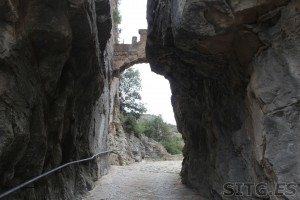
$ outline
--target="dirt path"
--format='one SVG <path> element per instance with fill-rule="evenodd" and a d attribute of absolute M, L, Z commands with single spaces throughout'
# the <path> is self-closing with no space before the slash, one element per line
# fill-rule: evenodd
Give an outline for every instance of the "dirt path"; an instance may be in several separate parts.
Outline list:
<path fill-rule="evenodd" d="M 99 200 L 103 199 L 128 200 L 162 200 L 166 199 L 177 200 L 205 200 L 200 197 L 192 190 L 181 184 L 179 174 L 181 167 L 181 161 L 158 161 L 154 162 L 144 161 L 143 162 L 121 167 L 119 166 L 113 166 L 109 174 L 101 178 L 97 183 L 97 185 L 84 200 Z"/>

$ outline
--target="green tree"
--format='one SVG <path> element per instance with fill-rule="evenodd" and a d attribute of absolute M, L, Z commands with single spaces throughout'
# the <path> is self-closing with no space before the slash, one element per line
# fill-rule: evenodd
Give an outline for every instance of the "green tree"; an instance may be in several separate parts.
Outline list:
<path fill-rule="evenodd" d="M 113 22 L 116 24 L 121 24 L 122 18 L 122 17 L 118 9 L 119 8 L 117 8 L 113 10 Z"/>
<path fill-rule="evenodd" d="M 122 112 L 120 115 L 120 120 L 124 129 L 127 133 L 133 133 L 136 137 L 140 138 L 140 137 L 144 132 L 144 124 L 138 121 L 136 117 L 136 116 L 131 113 L 123 114 Z"/>
<path fill-rule="evenodd" d="M 169 139 L 172 133 L 171 131 L 171 127 L 166 123 L 163 120 L 160 114 L 159 116 L 155 116 L 154 118 L 150 120 L 145 122 L 145 129 L 144 133 L 146 136 L 151 138 L 159 142 L 164 141 Z"/>
<path fill-rule="evenodd" d="M 137 120 L 140 116 L 140 115 L 146 112 L 146 109 L 144 105 L 141 101 L 141 94 L 140 96 L 141 88 L 141 81 L 140 74 L 138 70 L 134 70 L 130 68 L 121 74 L 120 79 L 120 88 L 119 86 L 120 92 L 120 111 L 125 114 L 129 114 L 130 113 L 136 117 Z"/>
<path fill-rule="evenodd" d="M 182 137 L 180 134 L 181 133 L 173 133 L 171 137 L 168 140 L 162 141 L 162 144 L 165 148 L 170 154 L 181 154 L 182 152 L 182 151 L 184 144 Z"/>
<path fill-rule="evenodd" d="M 148 137 L 153 139 L 161 143 L 170 154 L 177 154 L 182 153 L 182 151 L 184 144 L 181 134 L 177 132 L 173 132 L 174 126 L 165 122 L 164 121 L 161 116 L 154 116 L 154 118 L 149 120 L 145 120 L 144 122 L 139 122 L 144 124 L 142 125 L 144 133 L 147 137 Z"/>
<path fill-rule="evenodd" d="M 141 80 L 140 75 L 138 70 L 129 69 L 121 74 L 120 79 L 120 88 L 119 86 L 120 94 L 119 92 L 120 100 L 121 122 L 126 132 L 135 134 L 138 138 L 144 131 L 143 124 L 139 123 L 138 120 L 141 117 L 139 116 L 147 111 L 144 105 L 141 101 L 141 94 L 140 96 L 141 88 Z"/>

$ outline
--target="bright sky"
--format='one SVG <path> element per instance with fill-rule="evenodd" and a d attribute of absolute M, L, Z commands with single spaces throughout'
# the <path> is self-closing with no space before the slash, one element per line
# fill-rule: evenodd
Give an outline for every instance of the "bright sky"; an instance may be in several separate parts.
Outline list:
<path fill-rule="evenodd" d="M 121 24 L 119 26 L 122 30 L 120 37 L 120 43 L 123 43 L 123 39 L 125 44 L 131 44 L 132 38 L 132 36 L 139 36 L 138 31 L 138 29 L 147 29 L 146 12 L 147 0 L 121 0 L 121 4 L 119 8 L 122 18 Z"/>
<path fill-rule="evenodd" d="M 161 114 L 165 121 L 172 124 L 176 124 L 174 117 L 173 110 L 171 104 L 171 92 L 170 88 L 169 83 L 164 77 L 156 74 L 151 71 L 149 64 L 140 64 L 134 66 L 134 69 L 138 69 L 140 71 L 142 82 L 142 102 L 144 102 L 147 109 L 147 114 L 153 114 L 157 115 Z M 119 8 L 122 17 L 122 21 L 119 26 L 122 30 L 120 37 L 120 43 L 130 44 L 133 36 L 139 36 L 138 29 L 147 29 L 146 10 L 147 0 L 121 0 L 121 4 Z"/>

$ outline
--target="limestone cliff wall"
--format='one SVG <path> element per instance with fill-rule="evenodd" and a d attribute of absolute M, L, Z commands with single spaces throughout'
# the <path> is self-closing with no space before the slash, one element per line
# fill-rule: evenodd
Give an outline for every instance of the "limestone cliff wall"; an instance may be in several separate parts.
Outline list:
<path fill-rule="evenodd" d="M 172 92 L 172 103 L 179 129 L 183 134 L 185 142 L 183 169 L 181 173 L 183 182 L 199 190 L 203 197 L 214 199 L 261 199 L 255 196 L 231 197 L 224 197 L 223 192 L 223 184 L 230 182 L 258 183 L 263 182 L 268 183 L 268 189 L 274 191 L 277 183 L 293 182 L 300 184 L 299 174 L 300 170 L 299 162 L 300 150 L 299 86 L 300 40 L 300 2 L 296 0 L 266 0 L 260 1 L 246 0 L 242 1 L 226 0 L 207 1 L 203 0 L 148 0 L 147 18 L 148 22 L 148 38 L 146 52 L 153 71 L 163 75 L 170 81 Z M 299 191 L 296 196 L 272 197 L 269 199 L 300 199 Z"/>
<path fill-rule="evenodd" d="M 96 153 L 107 149 L 107 135 L 109 124 L 109 116 L 111 103 L 109 94 L 111 81 L 112 69 L 111 63 L 113 54 L 112 43 L 110 39 L 112 23 L 109 0 L 93 0 L 70 1 L 53 0 L 49 1 L 33 0 L 1 0 L 0 5 L 0 193 L 8 189 L 42 173 L 70 161 L 86 158 Z M 108 157 L 102 156 L 97 160 L 72 166 L 33 184 L 12 196 L 8 199 L 76 199 L 79 194 L 93 187 L 93 181 L 106 172 L 109 166 Z"/>

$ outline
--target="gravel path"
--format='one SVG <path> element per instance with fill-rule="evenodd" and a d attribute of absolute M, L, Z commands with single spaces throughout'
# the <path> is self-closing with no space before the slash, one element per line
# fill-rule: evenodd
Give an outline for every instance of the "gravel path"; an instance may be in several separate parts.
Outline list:
<path fill-rule="evenodd" d="M 105 200 L 109 199 L 122 200 L 162 200 L 166 199 L 177 200 L 205 200 L 199 196 L 192 190 L 181 184 L 179 174 L 181 167 L 181 161 L 142 161 L 144 162 L 137 163 L 127 166 L 112 166 L 109 174 L 103 177 L 97 182 L 96 186 L 83 200 Z"/>

